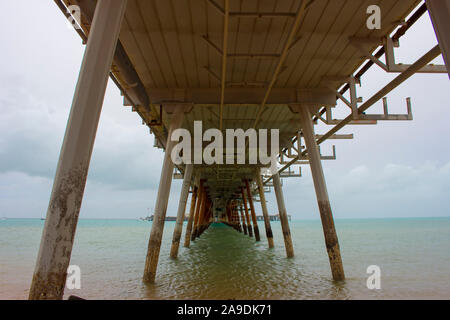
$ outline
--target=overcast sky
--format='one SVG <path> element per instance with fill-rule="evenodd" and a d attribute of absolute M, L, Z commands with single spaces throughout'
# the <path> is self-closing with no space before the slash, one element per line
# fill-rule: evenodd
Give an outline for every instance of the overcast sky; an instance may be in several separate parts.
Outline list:
<path fill-rule="evenodd" d="M 45 217 L 55 171 L 84 49 L 80 39 L 74 30 L 67 27 L 64 17 L 51 0 L 2 0 L 0 4 L 1 69 L 0 78 L 0 217 Z M 354 141 L 336 141 L 338 160 L 325 162 L 324 167 L 335 218 L 420 217 L 450 216 L 450 156 L 448 107 L 450 102 L 449 81 L 447 75 L 416 75 L 388 96 L 390 111 L 397 113 L 406 113 L 405 97 L 412 97 L 414 122 L 381 123 L 376 126 L 348 127 L 339 133 L 355 133 Z M 119 91 L 109 82 L 92 159 L 80 218 L 137 218 L 145 215 L 154 208 L 163 156 L 161 151 L 153 147 L 153 138 L 136 113 L 123 106 Z M 319 215 L 309 168 L 303 167 L 304 177 L 284 180 L 284 190 L 288 213 L 299 219 L 317 219 Z M 401 40 L 401 48 L 397 50 L 399 62 L 412 63 L 436 44 L 436 39 L 427 14 Z M 366 100 L 396 75 L 386 75 L 375 67 L 363 78 L 363 85 L 359 92 Z M 181 182 L 174 181 L 167 215 L 175 215 Z M 275 196 L 268 195 L 270 214 L 276 214 Z M 331 144 L 327 143 L 322 148 L 324 153 L 331 151 Z M 370 112 L 382 111 L 381 102 Z M 327 127 L 319 126 L 316 133 L 324 133 Z M 435 63 L 443 63 L 439 57 Z"/>

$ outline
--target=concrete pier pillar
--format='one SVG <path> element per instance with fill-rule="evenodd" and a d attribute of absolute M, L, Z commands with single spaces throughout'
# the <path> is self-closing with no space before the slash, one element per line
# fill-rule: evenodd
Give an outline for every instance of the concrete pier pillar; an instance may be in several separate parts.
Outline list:
<path fill-rule="evenodd" d="M 174 166 L 171 157 L 171 153 L 174 146 L 175 142 L 170 139 L 173 131 L 181 127 L 184 116 L 184 109 L 182 105 L 175 108 L 171 119 L 164 159 L 154 214 L 146 259 L 143 280 L 147 283 L 151 283 L 155 281 L 157 267 L 166 215 L 171 185 Z"/>
<path fill-rule="evenodd" d="M 189 248 L 190 246 L 190 241 L 192 232 L 192 228 L 195 214 L 195 210 L 197 202 L 198 196 L 197 198 L 198 192 L 198 186 L 195 186 L 192 194 L 190 210 L 185 236 L 184 247 Z"/>
<path fill-rule="evenodd" d="M 195 217 L 193 231 L 191 237 L 191 241 L 195 240 L 198 234 L 198 231 L 201 217 L 203 213 L 205 205 L 206 199 L 206 190 L 205 190 L 203 182 L 201 182 L 201 195 L 199 201 L 198 212 L 196 209 L 196 215 Z"/>
<path fill-rule="evenodd" d="M 79 76 L 57 168 L 38 255 L 28 299 L 62 299 L 77 224 L 91 157 L 109 74 L 122 22 L 128 1 L 118 1 L 98 0 L 90 33 Z"/>
<path fill-rule="evenodd" d="M 191 164 L 187 164 L 185 168 L 184 176 L 181 193 L 178 207 L 176 223 L 174 230 L 172 243 L 170 255 L 171 258 L 177 258 L 182 231 L 183 223 L 184 222 L 186 206 L 192 177 L 193 167 Z"/>
<path fill-rule="evenodd" d="M 268 213 L 266 199 L 265 197 L 263 184 L 261 176 L 260 169 L 258 169 L 256 173 L 255 177 L 258 187 L 261 204 L 265 227 L 266 235 L 268 242 L 269 249 L 270 248 L 274 248 L 273 234 L 272 231 L 270 222 L 270 218 Z"/>
<path fill-rule="evenodd" d="M 242 186 L 241 190 L 242 202 L 244 209 L 246 219 L 247 223 L 247 228 L 249 237 L 253 237 L 253 232 L 252 228 L 248 211 L 247 203 L 245 194 L 244 189 Z"/>
<path fill-rule="evenodd" d="M 250 188 L 248 180 L 245 180 L 246 188 L 247 192 L 248 202 L 250 206 L 250 210 L 253 224 L 253 228 L 256 242 L 257 241 L 260 241 L 260 236 L 259 229 L 257 221 L 256 214 L 253 202 L 253 197 Z"/>
<path fill-rule="evenodd" d="M 432 23 L 434 28 L 445 63 L 446 64 L 448 73 L 450 78 L 450 18 L 449 20 L 450 12 L 450 0 L 426 0 L 427 7 L 429 12 Z"/>
<path fill-rule="evenodd" d="M 190 237 L 190 241 L 194 240 L 195 238 L 195 233 L 198 226 L 200 212 L 202 204 L 204 191 L 204 181 L 202 180 L 201 179 L 200 184 L 197 199 L 197 205 L 196 203 L 195 213 L 193 218 L 193 222 L 192 231 Z"/>
<path fill-rule="evenodd" d="M 240 213 L 242 224 L 243 233 L 246 235 L 248 234 L 247 226 L 246 223 L 243 211 L 242 204 L 240 203 L 238 203 L 238 209 Z"/>
<path fill-rule="evenodd" d="M 228 202 L 225 207 L 226 213 L 227 222 L 231 224 L 232 222 L 232 220 L 230 212 L 230 207 Z"/>
<path fill-rule="evenodd" d="M 200 214 L 198 227 L 197 228 L 196 234 L 196 238 L 200 237 L 201 235 L 204 231 L 206 227 L 206 223 L 210 208 L 210 203 L 209 199 L 206 194 L 204 195 L 206 196 L 203 207 Z"/>
<path fill-rule="evenodd" d="M 288 217 L 285 205 L 283 193 L 281 185 L 281 181 L 279 173 L 273 174 L 273 181 L 276 198 L 278 207 L 280 220 L 284 239 L 286 254 L 288 258 L 294 257 L 294 252 L 290 229 L 289 224 Z"/>
<path fill-rule="evenodd" d="M 327 189 L 321 161 L 320 155 L 315 137 L 314 126 L 308 106 L 304 106 L 298 109 L 301 117 L 301 122 L 303 135 L 307 149 L 313 179 L 321 217 L 326 246 L 329 258 L 333 279 L 337 281 L 344 280 L 345 276 L 341 257 L 338 239 L 336 232 L 332 213 Z"/>
<path fill-rule="evenodd" d="M 236 219 L 238 226 L 239 232 L 242 233 L 243 231 L 242 226 L 241 215 L 240 217 L 238 210 L 237 203 L 235 200 L 233 203 L 233 210 L 235 214 Z"/>

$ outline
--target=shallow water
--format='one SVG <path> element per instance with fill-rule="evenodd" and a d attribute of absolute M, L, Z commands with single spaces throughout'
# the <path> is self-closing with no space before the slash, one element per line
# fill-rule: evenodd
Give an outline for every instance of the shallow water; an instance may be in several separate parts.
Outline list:
<path fill-rule="evenodd" d="M 174 222 L 166 223 L 155 285 L 144 285 L 141 280 L 151 222 L 132 220 L 80 220 L 71 262 L 81 268 L 81 290 L 66 290 L 66 296 L 73 294 L 90 299 L 417 299 L 450 299 L 450 218 L 429 219 L 338 220 L 336 223 L 347 280 L 342 283 L 334 283 L 331 278 L 320 221 L 291 221 L 291 230 L 295 251 L 295 259 L 286 259 L 279 222 L 272 222 L 276 249 L 268 249 L 265 236 L 260 243 L 223 225 L 214 224 L 187 249 L 180 245 L 179 260 L 168 259 Z M 29 219 L 10 219 L 0 221 L 0 299 L 21 299 L 27 297 L 44 221 Z M 369 265 L 378 265 L 381 269 L 381 290 L 369 290 L 366 285 L 367 275 L 366 270 Z M 260 233 L 264 236 L 264 225 L 260 223 Z"/>

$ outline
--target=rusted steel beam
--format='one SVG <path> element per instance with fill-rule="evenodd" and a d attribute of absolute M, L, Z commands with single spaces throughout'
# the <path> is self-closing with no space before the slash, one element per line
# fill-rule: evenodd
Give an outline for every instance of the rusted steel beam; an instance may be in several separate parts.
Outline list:
<path fill-rule="evenodd" d="M 66 280 L 67 270 L 69 265 L 78 218 L 83 196 L 93 147 L 106 88 L 108 77 L 119 35 L 121 25 L 125 12 L 127 1 L 115 2 L 104 0 L 99 0 L 95 12 L 90 37 L 88 41 L 80 72 L 57 168 L 38 255 L 29 294 L 29 299 L 62 299 Z"/>

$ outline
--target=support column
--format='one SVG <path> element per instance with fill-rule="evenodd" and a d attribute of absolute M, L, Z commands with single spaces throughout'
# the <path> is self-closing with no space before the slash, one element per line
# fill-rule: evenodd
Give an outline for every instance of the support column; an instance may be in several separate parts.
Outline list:
<path fill-rule="evenodd" d="M 196 186 L 195 185 L 191 200 L 191 204 L 188 222 L 187 224 L 185 236 L 184 247 L 189 248 L 190 246 L 190 241 L 192 232 L 192 228 L 195 214 L 196 203 L 198 202 L 197 199 L 198 187 Z"/>
<path fill-rule="evenodd" d="M 449 20 L 450 12 L 450 0 L 426 0 L 427 7 L 429 12 L 432 23 L 436 34 L 447 69 L 450 78 L 450 19 Z"/>
<path fill-rule="evenodd" d="M 266 235 L 268 242 L 269 249 L 270 248 L 274 248 L 273 234 L 272 231 L 270 222 L 270 218 L 268 213 L 266 200 L 264 192 L 264 189 L 261 176 L 260 169 L 258 169 L 256 173 L 256 180 L 258 187 L 261 204 L 262 210 L 263 215 L 264 219 Z"/>
<path fill-rule="evenodd" d="M 192 177 L 193 167 L 191 164 L 187 164 L 185 168 L 184 177 L 180 198 L 177 215 L 176 224 L 174 230 L 172 243 L 170 255 L 171 258 L 177 258 L 179 247 L 180 240 L 182 232 L 183 222 L 184 222 L 186 206 Z"/>
<path fill-rule="evenodd" d="M 242 224 L 243 233 L 246 235 L 248 234 L 247 227 L 245 220 L 244 213 L 243 214 L 242 204 L 238 203 L 237 206 L 240 207 L 236 209 L 240 211 L 240 213 Z"/>
<path fill-rule="evenodd" d="M 294 251 L 291 236 L 288 218 L 286 209 L 284 199 L 279 173 L 273 174 L 273 180 L 274 188 L 278 206 L 279 214 L 285 245 L 286 253 L 288 258 L 294 257 Z"/>
<path fill-rule="evenodd" d="M 204 230 L 205 222 L 207 214 L 208 216 L 209 210 L 210 202 L 208 198 L 206 196 L 202 211 L 200 213 L 199 222 L 196 233 L 196 238 L 200 237 Z"/>
<path fill-rule="evenodd" d="M 199 200 L 199 205 L 198 210 L 195 217 L 193 231 L 191 237 L 191 241 L 195 240 L 198 234 L 198 230 L 200 222 L 200 219 L 203 213 L 205 205 L 206 199 L 206 191 L 204 187 L 203 183 L 201 183 L 201 196 Z"/>
<path fill-rule="evenodd" d="M 204 191 L 203 184 L 203 180 L 200 180 L 200 184 L 197 198 L 197 202 L 195 212 L 193 219 L 193 223 L 192 230 L 190 237 L 190 241 L 194 240 L 195 238 L 195 234 L 199 219 L 200 211 L 202 204 Z"/>
<path fill-rule="evenodd" d="M 143 281 L 147 283 L 153 283 L 155 279 L 161 244 L 167 209 L 174 167 L 171 157 L 172 150 L 175 144 L 171 139 L 173 131 L 181 127 L 184 116 L 184 110 L 183 106 L 176 106 L 171 119 L 164 158 L 157 198 L 155 208 L 154 219 L 153 219 L 146 260 Z"/>
<path fill-rule="evenodd" d="M 301 117 L 301 122 L 303 135 L 307 149 L 311 169 L 323 228 L 327 250 L 332 271 L 333 279 L 337 281 L 344 280 L 345 276 L 341 257 L 338 239 L 336 232 L 332 213 L 327 189 L 321 161 L 319 152 L 314 132 L 314 127 L 308 106 L 303 106 L 298 109 Z"/>
<path fill-rule="evenodd" d="M 203 224 L 203 229 L 202 233 L 209 227 L 209 223 L 210 217 L 212 213 L 212 205 L 213 205 L 212 201 L 208 198 L 207 212 L 206 213 Z"/>
<path fill-rule="evenodd" d="M 238 225 L 239 232 L 241 233 L 243 232 L 242 227 L 242 222 L 240 218 L 241 218 L 239 214 L 237 206 L 237 202 L 235 201 L 233 201 L 233 210 L 235 214 L 237 223 Z"/>
<path fill-rule="evenodd" d="M 245 188 L 241 188 L 241 195 L 242 197 L 243 205 L 245 212 L 245 217 L 246 217 L 248 233 L 249 237 L 253 237 L 253 233 L 252 228 L 248 211 L 247 203 L 245 194 L 244 189 Z"/>
<path fill-rule="evenodd" d="M 198 237 L 199 237 L 206 231 L 209 226 L 209 221 L 211 210 L 212 202 L 208 199 L 205 213 L 202 219 L 202 223 L 201 224 L 199 233 Z"/>
<path fill-rule="evenodd" d="M 62 299 L 66 280 L 67 270 L 69 265 L 78 218 L 84 191 L 91 157 L 109 74 L 120 30 L 126 7 L 127 1 L 118 1 L 98 0 L 91 29 L 78 80 L 57 168 L 38 255 L 28 299 Z"/>
<path fill-rule="evenodd" d="M 254 232 L 256 241 L 260 241 L 259 227 L 258 226 L 255 210 L 253 202 L 253 197 L 250 188 L 248 180 L 245 180 L 246 188 L 247 192 L 248 200 L 250 207 L 251 214 L 253 225 Z"/>

